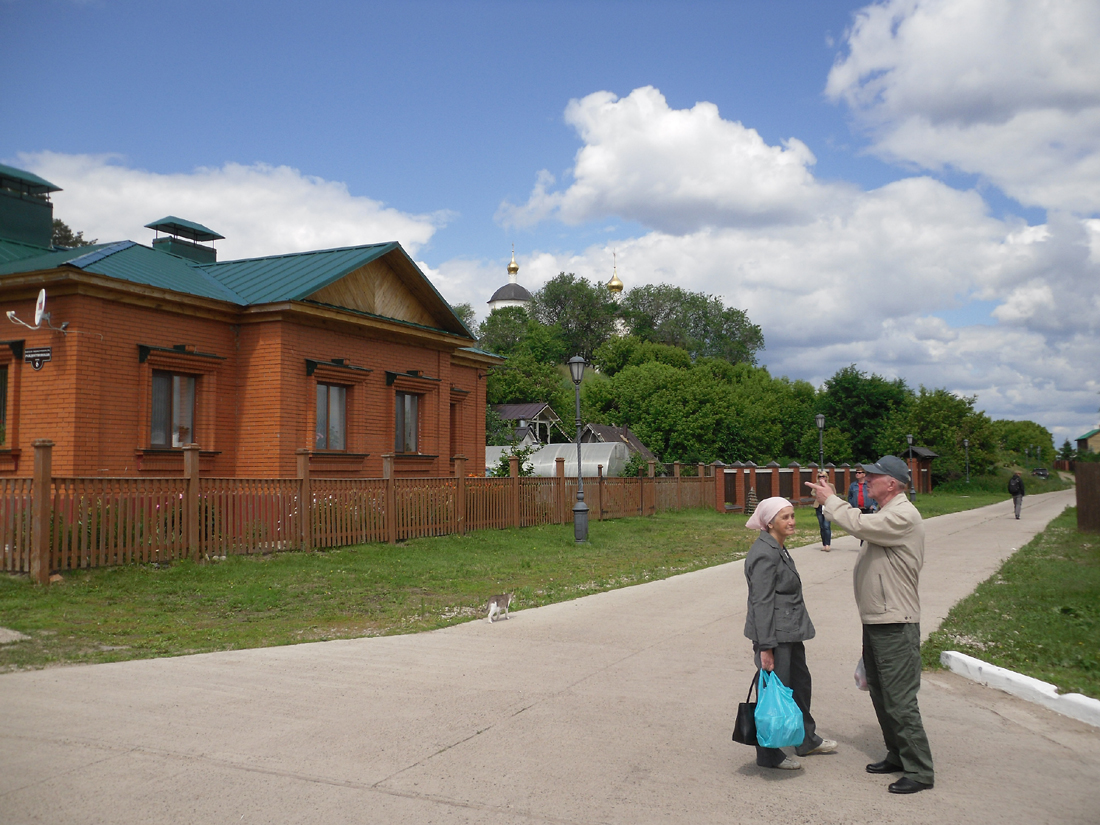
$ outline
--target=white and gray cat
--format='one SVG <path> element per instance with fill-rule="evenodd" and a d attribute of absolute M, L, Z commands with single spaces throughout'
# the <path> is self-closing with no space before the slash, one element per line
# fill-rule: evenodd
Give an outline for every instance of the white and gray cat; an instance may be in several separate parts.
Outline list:
<path fill-rule="evenodd" d="M 502 618 L 507 619 L 509 607 L 513 599 L 513 593 L 508 593 L 493 596 L 489 599 L 488 620 L 491 624 L 497 614 L 502 614 Z"/>

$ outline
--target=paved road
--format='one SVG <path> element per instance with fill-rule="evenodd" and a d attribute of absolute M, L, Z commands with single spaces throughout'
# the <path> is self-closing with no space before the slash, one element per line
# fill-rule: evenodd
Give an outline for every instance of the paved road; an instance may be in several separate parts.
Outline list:
<path fill-rule="evenodd" d="M 851 674 L 859 653 L 859 626 L 849 590 L 857 542 L 844 537 L 828 555 L 813 546 L 794 551 L 819 637 L 808 644 L 819 729 L 841 742 L 838 754 L 806 758 L 804 771 L 791 773 L 758 769 L 751 749 L 730 742 L 731 719 L 752 675 L 749 643 L 742 637 L 746 586 L 740 562 L 539 609 L 519 611 L 506 623 L 474 622 L 431 633 L 0 675 L 0 823 L 511 823 L 946 823 L 1097 823 L 1100 739 L 1096 729 L 945 672 L 926 676 L 920 700 L 938 768 L 936 789 L 904 798 L 886 793 L 889 778 L 868 775 L 863 766 L 884 756 L 869 697 L 855 688 Z M 1010 503 L 930 520 L 923 586 L 925 631 L 1074 499 L 1071 491 L 1026 498 L 1023 520 L 1012 519 Z"/>

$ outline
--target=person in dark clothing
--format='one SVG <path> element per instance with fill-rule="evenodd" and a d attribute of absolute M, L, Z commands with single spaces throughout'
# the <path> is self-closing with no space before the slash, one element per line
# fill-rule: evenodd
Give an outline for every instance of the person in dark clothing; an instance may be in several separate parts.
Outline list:
<path fill-rule="evenodd" d="M 816 512 L 822 544 L 822 551 L 827 552 L 831 551 L 831 523 L 824 515 L 822 506 L 816 506 Z M 828 481 L 828 474 L 824 471 L 819 471 L 817 477 L 819 481 Z"/>
<path fill-rule="evenodd" d="M 1014 506 L 1015 519 L 1020 519 L 1023 499 L 1025 494 L 1025 490 L 1020 471 L 1016 470 L 1008 483 L 1008 492 L 1012 495 Z"/>

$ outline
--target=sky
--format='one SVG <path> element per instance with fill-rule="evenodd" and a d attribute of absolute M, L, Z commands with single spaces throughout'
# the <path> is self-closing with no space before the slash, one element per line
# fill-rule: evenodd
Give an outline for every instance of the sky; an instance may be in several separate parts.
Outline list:
<path fill-rule="evenodd" d="M 134 0 L 0 0 L 0 162 L 34 172 L 57 185 L 54 214 L 90 239 L 152 241 L 145 224 L 170 214 L 206 225 L 226 237 L 217 243 L 220 260 L 399 240 L 451 304 L 469 302 L 483 319 L 515 246 L 520 282 L 533 292 L 561 271 L 606 283 L 615 261 L 626 288 L 662 282 L 717 296 L 761 326 L 766 344 L 758 359 L 774 375 L 822 384 L 844 366 L 970 397 L 992 418 L 1031 419 L 1051 430 L 1059 446 L 1100 422 L 1100 75 L 1100 3 L 1090 0 L 940 0 L 721 2 L 370 0 L 226 0 L 156 4 Z"/>

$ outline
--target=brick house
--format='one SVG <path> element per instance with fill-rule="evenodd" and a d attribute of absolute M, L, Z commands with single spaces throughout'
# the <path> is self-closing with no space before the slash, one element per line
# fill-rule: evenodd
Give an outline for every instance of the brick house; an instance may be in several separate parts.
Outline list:
<path fill-rule="evenodd" d="M 311 473 L 324 476 L 381 477 L 384 454 L 393 454 L 396 476 L 444 476 L 453 473 L 455 455 L 467 456 L 467 472 L 483 473 L 487 369 L 502 359 L 476 349 L 474 337 L 397 242 L 233 261 L 218 261 L 212 242 L 223 237 L 199 224 L 170 217 L 147 225 L 158 233 L 150 246 L 127 241 L 67 249 L 51 247 L 52 211 L 48 194 L 58 188 L 32 174 L 0 165 L 0 309 L 7 313 L 0 341 L 0 475 L 30 476 L 31 444 L 42 437 L 54 441 L 53 472 L 63 476 L 175 475 L 183 473 L 182 445 L 198 443 L 202 475 L 226 477 L 293 477 L 299 450 L 308 450 Z M 46 291 L 45 317 L 35 324 L 36 297 Z"/>

